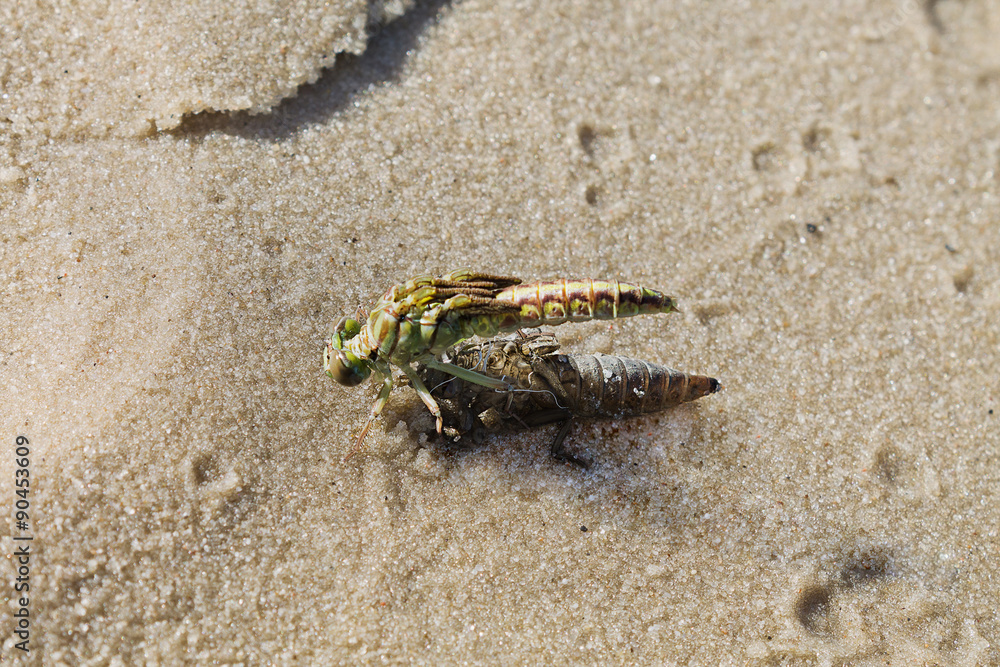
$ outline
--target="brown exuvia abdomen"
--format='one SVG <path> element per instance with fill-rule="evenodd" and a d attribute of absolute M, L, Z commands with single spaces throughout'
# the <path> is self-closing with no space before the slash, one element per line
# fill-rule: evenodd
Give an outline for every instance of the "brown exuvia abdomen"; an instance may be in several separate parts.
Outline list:
<path fill-rule="evenodd" d="M 607 355 L 560 355 L 568 367 L 559 374 L 567 394 L 576 404 L 568 407 L 579 417 L 626 417 L 656 412 L 715 393 L 719 388 L 718 381 L 710 377 L 685 373 L 656 364 L 626 357 Z"/>

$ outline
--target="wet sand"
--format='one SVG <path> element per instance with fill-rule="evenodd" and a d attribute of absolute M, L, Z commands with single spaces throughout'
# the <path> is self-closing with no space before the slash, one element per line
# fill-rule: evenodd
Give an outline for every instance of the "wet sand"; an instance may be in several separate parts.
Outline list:
<path fill-rule="evenodd" d="M 373 10 L 387 20 L 365 41 L 368 6 L 349 3 L 291 7 L 281 16 L 145 5 L 96 18 L 66 9 L 56 20 L 39 8 L 6 9 L 0 110 L 3 353 L 4 499 L 14 503 L 14 437 L 29 438 L 32 512 L 31 545 L 31 664 L 228 663 L 988 665 L 1000 663 L 1000 508 L 1000 118 L 1000 11 L 984 0 L 966 2 L 861 4 L 773 3 L 758 6 L 603 3 L 400 3 Z M 426 437 L 434 423 L 411 389 L 398 390 L 357 456 L 343 462 L 368 414 L 375 387 L 341 388 L 322 374 L 320 351 L 332 321 L 370 306 L 391 283 L 465 266 L 530 279 L 592 277 L 636 281 L 677 297 L 682 313 L 561 326 L 555 332 L 568 352 L 628 355 L 720 379 L 723 391 L 655 417 L 575 424 L 566 444 L 594 462 L 586 471 L 548 456 L 555 427 L 492 437 L 469 451 L 446 448 Z M 4 657 L 21 656 L 9 613 L 3 616 Z"/>

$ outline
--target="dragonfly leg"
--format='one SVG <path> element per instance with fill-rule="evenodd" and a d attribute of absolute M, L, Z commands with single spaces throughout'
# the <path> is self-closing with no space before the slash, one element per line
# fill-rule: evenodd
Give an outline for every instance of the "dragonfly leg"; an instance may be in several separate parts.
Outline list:
<path fill-rule="evenodd" d="M 412 386 L 432 414 L 436 419 L 436 430 L 438 434 L 442 433 L 443 422 L 441 410 L 439 406 L 417 373 L 415 369 L 405 364 L 402 369 L 409 380 Z"/>
<path fill-rule="evenodd" d="M 393 385 L 391 371 L 384 375 L 383 383 L 381 388 L 371 409 L 369 418 L 365 424 L 353 448 L 343 460 L 346 461 L 359 451 L 369 429 L 374 421 L 384 408 L 389 398 Z"/>
<path fill-rule="evenodd" d="M 555 459 L 580 466 L 585 470 L 590 468 L 590 461 L 572 454 L 565 446 L 565 439 L 570 429 L 573 420 L 570 418 L 564 421 L 553 442 L 550 449 L 550 453 Z"/>
<path fill-rule="evenodd" d="M 560 428 L 550 446 L 550 453 L 555 459 L 577 465 L 585 469 L 589 468 L 590 464 L 587 460 L 573 455 L 565 446 L 565 441 L 573 421 L 573 414 L 567 410 L 542 410 L 527 416 L 523 422 L 528 428 L 555 423 L 561 423 Z"/>

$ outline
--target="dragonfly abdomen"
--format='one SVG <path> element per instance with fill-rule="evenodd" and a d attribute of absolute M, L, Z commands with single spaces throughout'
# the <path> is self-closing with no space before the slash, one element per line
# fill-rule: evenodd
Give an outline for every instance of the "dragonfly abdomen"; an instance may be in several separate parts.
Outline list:
<path fill-rule="evenodd" d="M 501 318 L 501 332 L 519 328 L 594 320 L 607 320 L 644 314 L 676 312 L 677 308 L 674 299 L 656 290 L 637 285 L 615 281 L 585 280 L 563 280 L 509 286 L 497 293 L 494 298 L 497 303 L 509 303 L 521 309 Z"/>

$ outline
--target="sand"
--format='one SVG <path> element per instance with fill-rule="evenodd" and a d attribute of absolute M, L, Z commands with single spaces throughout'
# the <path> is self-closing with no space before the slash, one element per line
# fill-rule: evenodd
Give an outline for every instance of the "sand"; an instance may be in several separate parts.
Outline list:
<path fill-rule="evenodd" d="M 16 569 L 7 570 L 2 656 L 29 664 L 303 664 L 1000 665 L 1000 250 L 1000 10 L 986 0 L 918 2 L 883 3 L 381 3 L 339 2 L 265 6 L 7 3 L 0 11 L 0 185 L 3 499 L 13 507 L 17 435 L 30 441 L 30 528 L 19 529 L 10 511 L 3 544 L 9 560 L 30 534 L 30 654 L 16 648 Z M 549 457 L 554 428 L 496 435 L 468 451 L 446 448 L 426 435 L 433 422 L 411 389 L 398 389 L 358 455 L 343 463 L 368 412 L 375 387 L 341 388 L 321 373 L 321 350 L 332 321 L 370 305 L 394 282 L 465 266 L 530 279 L 589 277 L 632 280 L 675 295 L 682 314 L 568 325 L 555 329 L 567 352 L 623 354 L 719 378 L 722 392 L 654 417 L 575 424 L 567 444 L 594 462 L 588 470 Z"/>

